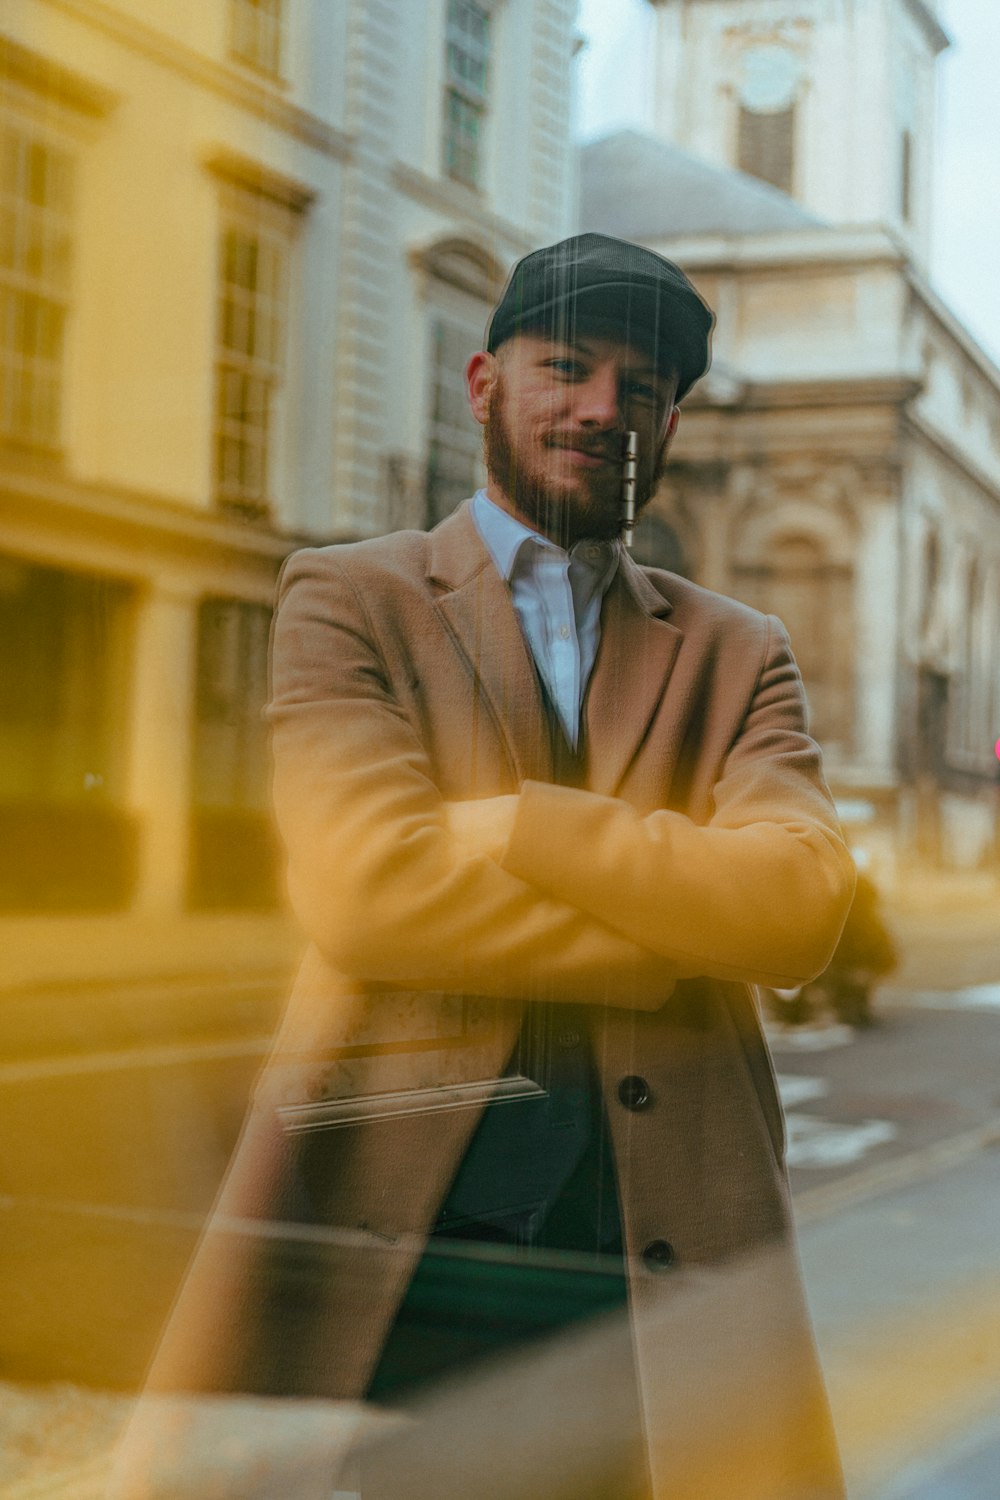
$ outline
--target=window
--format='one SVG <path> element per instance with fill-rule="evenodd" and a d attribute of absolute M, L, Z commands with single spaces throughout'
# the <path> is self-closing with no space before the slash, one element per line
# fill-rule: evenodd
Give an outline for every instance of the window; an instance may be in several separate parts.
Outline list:
<path fill-rule="evenodd" d="M 57 448 L 60 432 L 64 335 L 67 311 L 70 266 L 73 163 L 69 153 L 24 126 L 7 120 L 0 121 L 0 438 L 38 448 Z"/>
<path fill-rule="evenodd" d="M 448 177 L 472 187 L 480 186 L 482 162 L 483 130 L 486 112 L 490 33 L 490 15 L 486 7 L 471 0 L 448 0 L 446 36 L 446 71 L 444 137 L 444 170 Z"/>
<path fill-rule="evenodd" d="M 913 210 L 913 135 L 907 128 L 901 132 L 900 143 L 900 194 L 899 205 L 901 218 L 907 223 L 912 222 Z"/>
<path fill-rule="evenodd" d="M 189 898 L 195 908 L 269 906 L 277 901 L 276 854 L 269 812 L 269 755 L 263 710 L 267 694 L 267 656 L 271 610 L 266 606 L 234 599 L 208 598 L 199 607 L 192 790 L 193 808 Z"/>
<path fill-rule="evenodd" d="M 215 487 L 218 502 L 257 514 L 267 510 L 274 438 L 276 401 L 282 375 L 289 234 L 282 220 L 251 194 L 234 191 L 226 200 L 219 255 L 218 322 L 216 364 Z"/>
<path fill-rule="evenodd" d="M 995 738 L 990 720 L 990 686 L 987 675 L 989 654 L 986 625 L 985 576 L 978 559 L 973 557 L 965 570 L 959 643 L 958 675 L 949 705 L 951 713 L 950 734 L 950 749 L 975 762 L 992 766 L 992 743 Z"/>
<path fill-rule="evenodd" d="M 793 184 L 795 109 L 794 104 L 780 110 L 760 112 L 741 105 L 739 112 L 737 165 L 740 170 L 772 184 L 787 193 L 791 193 Z"/>
<path fill-rule="evenodd" d="M 282 47 L 283 0 L 230 0 L 230 50 L 233 57 L 245 64 L 275 76 L 280 75 Z"/>
<path fill-rule="evenodd" d="M 126 904 L 135 878 L 134 828 L 121 808 L 123 717 L 127 677 L 128 586 L 114 580 L 47 567 L 7 556 L 0 558 L 0 906 L 6 910 L 111 909 Z"/>
<path fill-rule="evenodd" d="M 481 343 L 481 330 L 440 314 L 432 324 L 431 413 L 427 495 L 427 525 L 434 525 L 477 489 L 481 481 L 481 430 L 471 414 L 466 393 L 464 371 L 470 355 Z"/>

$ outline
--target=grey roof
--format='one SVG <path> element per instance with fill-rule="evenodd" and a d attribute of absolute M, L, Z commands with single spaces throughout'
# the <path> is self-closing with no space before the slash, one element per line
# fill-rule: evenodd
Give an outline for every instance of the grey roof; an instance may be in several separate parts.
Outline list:
<path fill-rule="evenodd" d="M 745 173 L 712 165 L 654 137 L 626 129 L 582 147 L 580 230 L 602 232 L 633 240 L 653 240 L 706 233 L 758 234 L 820 226 L 822 222 L 782 191 Z"/>

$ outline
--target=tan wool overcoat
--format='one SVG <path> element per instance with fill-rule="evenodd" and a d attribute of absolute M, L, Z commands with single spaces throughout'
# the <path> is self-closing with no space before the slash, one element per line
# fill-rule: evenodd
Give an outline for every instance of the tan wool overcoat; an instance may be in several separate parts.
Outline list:
<path fill-rule="evenodd" d="M 291 902 L 311 942 L 224 1188 L 155 1365 L 153 1388 L 345 1399 L 362 1397 L 421 1250 L 485 1105 L 507 1065 L 525 1008 L 538 1001 L 586 1005 L 615 1156 L 630 1284 L 630 1315 L 656 1496 L 676 1495 L 677 1413 L 709 1366 L 762 1417 L 715 1412 L 716 1429 L 747 1423 L 745 1494 L 775 1499 L 829 1498 L 841 1493 L 790 1240 L 782 1116 L 752 985 L 794 985 L 824 968 L 852 895 L 853 870 L 806 726 L 802 685 L 780 623 L 675 576 L 622 561 L 603 605 L 600 648 L 585 705 L 586 787 L 554 785 L 549 730 L 534 669 L 505 586 L 489 560 L 466 505 L 429 534 L 415 532 L 295 554 L 284 567 L 274 633 L 272 706 L 277 817 L 288 849 Z M 519 793 L 513 836 L 499 859 L 463 853 L 448 831 L 442 802 Z M 671 1315 L 694 1284 L 705 1309 L 720 1286 L 720 1317 Z M 637 1075 L 648 1084 L 648 1108 L 623 1108 L 618 1082 Z M 672 1251 L 669 1269 L 648 1248 L 666 1241 Z"/>

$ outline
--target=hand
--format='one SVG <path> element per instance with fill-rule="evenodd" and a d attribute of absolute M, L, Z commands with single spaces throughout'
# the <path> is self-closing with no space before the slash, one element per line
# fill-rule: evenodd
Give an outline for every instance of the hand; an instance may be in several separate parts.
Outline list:
<path fill-rule="evenodd" d="M 461 854 L 467 857 L 485 856 L 498 861 L 510 840 L 519 798 L 513 794 L 482 799 L 444 803 L 445 822 Z"/>

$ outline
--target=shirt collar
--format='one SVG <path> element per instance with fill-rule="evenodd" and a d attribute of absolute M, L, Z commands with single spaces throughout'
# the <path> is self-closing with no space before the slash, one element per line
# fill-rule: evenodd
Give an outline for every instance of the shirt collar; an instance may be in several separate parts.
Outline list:
<path fill-rule="evenodd" d="M 617 568 L 620 555 L 620 542 L 585 538 L 575 543 L 569 553 L 492 502 L 484 489 L 479 489 L 473 498 L 471 509 L 474 521 L 500 576 L 509 583 L 515 570 L 522 547 L 529 541 L 569 559 L 593 575 L 596 587 L 606 590 Z"/>

